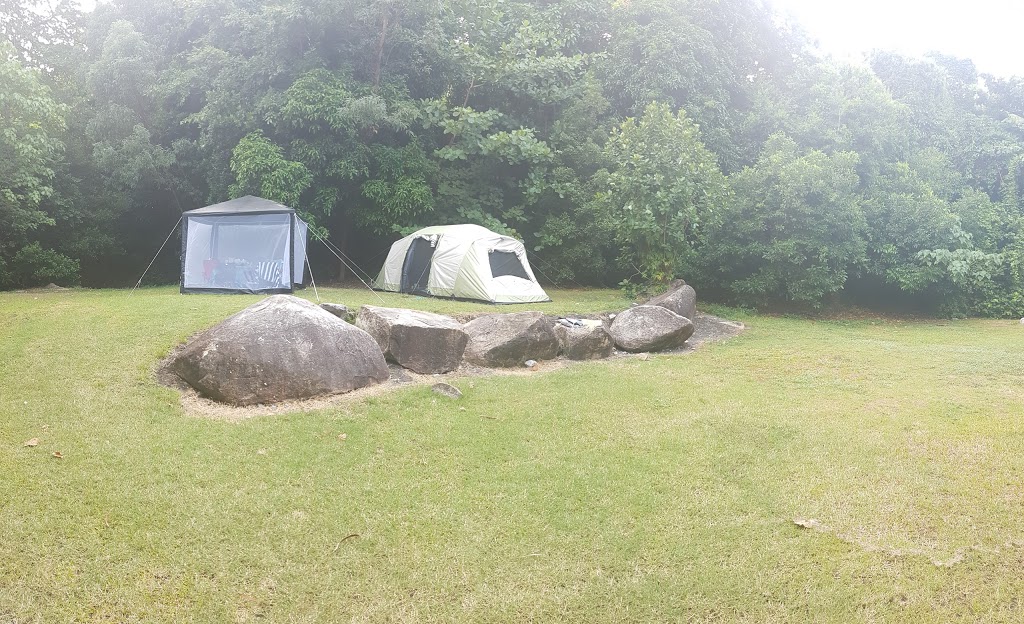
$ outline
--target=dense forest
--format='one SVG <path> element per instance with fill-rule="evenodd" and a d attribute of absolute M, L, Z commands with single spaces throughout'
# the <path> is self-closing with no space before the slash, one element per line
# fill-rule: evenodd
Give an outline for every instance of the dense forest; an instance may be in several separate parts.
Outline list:
<path fill-rule="evenodd" d="M 860 67 L 822 57 L 804 33 L 756 0 L 114 0 L 82 14 L 71 0 L 57 0 L 42 8 L 33 0 L 11 0 L 0 18 L 0 289 L 46 284 L 132 285 L 184 211 L 249 193 L 294 206 L 320 233 L 373 273 L 391 241 L 421 225 L 473 222 L 523 239 L 542 278 L 559 284 L 646 287 L 682 276 L 709 299 L 750 306 L 805 310 L 840 303 L 954 314 L 1024 317 L 1024 79 L 980 75 L 972 61 L 935 54 L 920 60 L 878 50 Z M 169 283 L 177 280 L 176 234 L 148 280 Z M 347 277 L 330 255 L 313 258 L 314 274 L 325 280 Z"/>

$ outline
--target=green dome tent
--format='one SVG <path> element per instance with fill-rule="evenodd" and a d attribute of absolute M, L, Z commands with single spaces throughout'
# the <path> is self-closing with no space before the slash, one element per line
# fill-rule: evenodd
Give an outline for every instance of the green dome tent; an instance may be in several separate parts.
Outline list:
<path fill-rule="evenodd" d="M 379 290 L 431 296 L 480 300 L 492 303 L 516 303 L 547 302 L 551 300 L 538 283 L 529 264 L 523 244 L 514 238 L 498 234 L 478 225 L 451 225 L 424 228 L 394 243 L 373 286 Z"/>

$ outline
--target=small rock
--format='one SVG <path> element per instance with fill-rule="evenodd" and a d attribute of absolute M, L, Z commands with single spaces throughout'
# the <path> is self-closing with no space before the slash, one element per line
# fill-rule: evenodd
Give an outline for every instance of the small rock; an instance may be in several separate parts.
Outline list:
<path fill-rule="evenodd" d="M 794 518 L 793 523 L 797 526 L 806 529 L 811 529 L 820 530 L 823 526 L 820 521 L 816 519 Z"/>
<path fill-rule="evenodd" d="M 530 368 L 535 367 L 537 363 L 535 360 L 529 359 L 531 360 L 527 360 L 524 364 L 525 367 Z"/>
<path fill-rule="evenodd" d="M 335 316 L 349 323 L 353 322 L 354 315 L 346 305 L 333 303 L 321 303 L 320 307 Z"/>
<path fill-rule="evenodd" d="M 442 383 L 437 383 L 432 386 L 432 391 L 436 393 L 456 400 L 462 396 L 462 392 L 457 388 L 449 384 L 441 382 Z"/>

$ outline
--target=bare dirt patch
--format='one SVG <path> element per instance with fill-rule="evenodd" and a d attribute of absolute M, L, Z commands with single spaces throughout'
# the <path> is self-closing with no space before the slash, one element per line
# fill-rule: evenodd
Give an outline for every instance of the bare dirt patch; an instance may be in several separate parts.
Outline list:
<path fill-rule="evenodd" d="M 174 348 L 157 366 L 155 373 L 159 384 L 179 390 L 181 397 L 181 404 L 186 414 L 191 416 L 238 422 L 254 417 L 295 412 L 306 412 L 357 403 L 371 397 L 380 396 L 399 389 L 469 378 L 493 376 L 528 376 L 556 371 L 581 363 L 563 358 L 540 362 L 530 368 L 491 369 L 464 363 L 451 373 L 422 375 L 389 363 L 390 379 L 384 383 L 343 394 L 264 405 L 237 407 L 217 402 L 203 397 L 170 370 L 169 365 L 184 344 Z M 680 348 L 653 354 L 642 353 L 634 354 L 615 350 L 609 359 L 618 360 L 631 358 L 647 360 L 654 356 L 688 355 L 705 344 L 723 341 L 736 336 L 745 329 L 744 324 L 697 312 L 694 334 Z M 609 322 L 608 315 L 594 315 L 580 318 L 600 319 Z M 480 314 L 455 316 L 459 321 L 464 322 Z"/>

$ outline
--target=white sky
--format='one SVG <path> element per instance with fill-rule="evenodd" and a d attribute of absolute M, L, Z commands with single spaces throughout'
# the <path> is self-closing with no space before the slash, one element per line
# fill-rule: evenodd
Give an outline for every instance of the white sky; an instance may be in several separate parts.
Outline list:
<path fill-rule="evenodd" d="M 972 59 L 980 71 L 1007 77 L 1013 75 L 1024 76 L 1024 0 L 769 0 L 777 11 L 799 23 L 810 36 L 817 41 L 821 50 L 843 60 L 862 62 L 865 53 L 877 48 L 892 50 L 916 57 L 932 50 Z M 97 0 L 78 0 L 84 9 L 91 11 Z"/>
<path fill-rule="evenodd" d="M 817 40 L 822 51 L 844 60 L 861 61 L 865 53 L 877 48 L 893 50 L 916 57 L 932 50 L 972 59 L 980 71 L 1001 76 L 1024 75 L 1024 0 L 769 0 L 779 13 L 793 17 L 813 39 Z"/>

